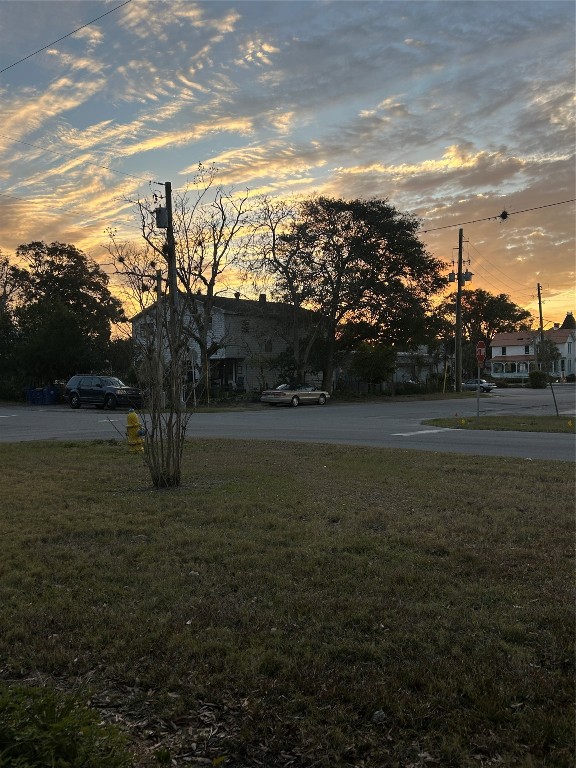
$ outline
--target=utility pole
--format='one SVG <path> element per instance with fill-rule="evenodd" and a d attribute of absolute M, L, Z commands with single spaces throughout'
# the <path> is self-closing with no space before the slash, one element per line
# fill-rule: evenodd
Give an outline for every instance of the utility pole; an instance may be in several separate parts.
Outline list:
<path fill-rule="evenodd" d="M 462 273 L 463 263 L 463 229 L 459 228 L 458 258 L 457 279 L 456 312 L 455 349 L 455 392 L 461 392 L 462 388 L 462 291 L 463 277 Z"/>
<path fill-rule="evenodd" d="M 166 240 L 167 250 L 168 274 L 169 303 L 170 307 L 170 319 L 171 323 L 175 321 L 177 305 L 177 283 L 176 262 L 175 241 L 173 227 L 172 200 L 172 190 L 170 182 L 164 182 L 165 189 L 167 216 L 167 236 Z"/>
<path fill-rule="evenodd" d="M 166 255 L 168 267 L 168 283 L 169 317 L 168 326 L 169 330 L 171 366 L 172 371 L 171 378 L 171 390 L 172 408 L 181 408 L 182 398 L 182 382 L 180 376 L 180 353 L 178 341 L 178 308 L 177 285 L 176 252 L 173 224 L 172 197 L 172 188 L 170 182 L 164 182 L 165 191 L 167 216 Z"/>
<path fill-rule="evenodd" d="M 156 387 L 157 393 L 160 403 L 160 408 L 165 407 L 165 399 L 163 391 L 164 371 L 163 348 L 163 333 L 162 329 L 163 325 L 162 321 L 163 311 L 162 288 L 162 272 L 159 268 L 156 272 L 156 347 L 155 351 L 156 357 L 156 374 L 157 378 Z"/>
<path fill-rule="evenodd" d="M 542 345 L 544 339 L 543 316 L 542 307 L 541 290 L 541 286 L 538 282 L 537 286 L 537 290 L 539 310 L 539 315 L 540 341 Z"/>
<path fill-rule="evenodd" d="M 548 378 L 549 370 L 551 366 L 549 356 L 547 353 L 544 343 L 544 330 L 541 293 L 541 286 L 538 282 L 537 286 L 537 290 L 539 309 L 539 320 L 540 342 L 540 352 L 539 359 L 543 361 L 545 370 L 546 377 Z M 559 416 L 559 412 L 552 380 L 550 376 L 550 388 L 552 393 L 556 414 L 556 416 Z"/>

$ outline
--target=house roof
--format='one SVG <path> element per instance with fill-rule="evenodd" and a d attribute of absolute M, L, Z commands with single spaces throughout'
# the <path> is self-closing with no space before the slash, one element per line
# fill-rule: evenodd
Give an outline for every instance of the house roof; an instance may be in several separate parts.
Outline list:
<path fill-rule="evenodd" d="M 293 311 L 293 306 L 288 303 L 269 301 L 263 298 L 253 300 L 230 297 L 216 296 L 212 299 L 213 307 L 225 313 L 244 316 L 268 318 L 281 318 L 289 316 Z M 155 303 L 131 318 L 132 323 L 155 310 Z M 193 297 L 196 302 L 203 303 L 206 299 L 206 295 L 196 294 Z M 310 310 L 301 308 L 300 313 L 311 317 L 317 314 Z M 184 298 L 185 294 L 179 294 Z"/>
<path fill-rule="evenodd" d="M 573 329 L 563 329 L 551 329 L 544 332 L 546 337 L 551 339 L 557 344 L 566 343 L 570 338 L 574 338 L 576 334 Z"/>
<path fill-rule="evenodd" d="M 525 345 L 531 343 L 533 343 L 534 339 L 538 332 L 536 331 L 518 331 L 516 332 L 506 332 L 496 333 L 491 343 L 490 347 L 499 346 L 508 346 Z"/>
<path fill-rule="evenodd" d="M 537 328 L 529 331 L 508 332 L 496 333 L 489 347 L 511 346 L 526 345 L 532 343 L 539 338 L 540 332 Z M 550 329 L 544 331 L 544 335 L 557 344 L 562 344 L 575 337 L 575 331 L 571 329 Z"/>

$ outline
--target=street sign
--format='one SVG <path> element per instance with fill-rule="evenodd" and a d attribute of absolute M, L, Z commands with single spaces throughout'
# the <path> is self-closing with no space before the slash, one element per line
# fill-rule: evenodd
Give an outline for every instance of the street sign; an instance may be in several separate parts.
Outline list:
<path fill-rule="evenodd" d="M 476 347 L 476 358 L 479 365 L 483 364 L 486 358 L 486 345 L 484 341 L 478 341 Z"/>

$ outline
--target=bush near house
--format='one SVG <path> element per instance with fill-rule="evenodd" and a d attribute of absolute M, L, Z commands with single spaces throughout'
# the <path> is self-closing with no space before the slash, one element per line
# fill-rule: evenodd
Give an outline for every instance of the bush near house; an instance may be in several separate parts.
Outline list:
<path fill-rule="evenodd" d="M 534 371 L 530 371 L 529 376 L 529 385 L 531 388 L 540 389 L 547 387 L 548 379 L 548 375 L 543 371 L 536 370 Z"/>

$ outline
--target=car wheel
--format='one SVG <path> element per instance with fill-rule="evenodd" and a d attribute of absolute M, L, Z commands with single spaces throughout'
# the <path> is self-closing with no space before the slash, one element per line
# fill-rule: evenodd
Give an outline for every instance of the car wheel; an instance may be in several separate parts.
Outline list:
<path fill-rule="evenodd" d="M 291 400 L 291 406 L 293 407 L 297 407 L 299 404 L 299 399 L 297 396 L 293 396 Z"/>
<path fill-rule="evenodd" d="M 77 393 L 72 393 L 69 398 L 69 403 L 71 408 L 76 409 L 80 408 L 81 404 L 81 402 L 79 397 Z"/>
<path fill-rule="evenodd" d="M 321 394 L 318 399 L 318 404 L 320 405 L 324 405 L 326 402 L 326 396 L 323 394 Z"/>
<path fill-rule="evenodd" d="M 113 395 L 107 395 L 104 402 L 104 406 L 106 409 L 113 410 L 115 409 L 117 404 L 116 399 Z"/>

